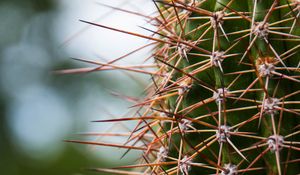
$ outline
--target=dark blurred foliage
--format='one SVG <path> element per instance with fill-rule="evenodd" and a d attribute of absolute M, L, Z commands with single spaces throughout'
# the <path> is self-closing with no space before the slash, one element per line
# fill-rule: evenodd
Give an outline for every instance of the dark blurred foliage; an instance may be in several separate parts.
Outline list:
<path fill-rule="evenodd" d="M 84 151 L 84 147 L 77 146 L 60 141 L 52 144 L 65 144 L 63 151 L 54 161 L 38 160 L 28 157 L 19 150 L 18 143 L 14 138 L 8 125 L 8 108 L 14 98 L 10 93 L 4 91 L 5 82 L 2 82 L 0 89 L 0 175 L 68 175 L 93 174 L 83 169 L 90 167 L 102 167 L 106 165 L 90 157 Z M 52 32 L 50 27 L 51 23 L 51 19 L 48 21 L 44 21 L 40 31 L 36 31 L 32 30 L 27 32 L 29 36 L 38 36 L 38 40 L 32 41 L 29 39 L 28 43 L 33 43 L 42 47 L 50 56 L 51 60 L 49 61 L 50 65 L 43 71 L 41 76 L 45 84 L 52 88 L 57 89 L 61 96 L 66 99 L 66 103 L 72 107 L 74 103 L 80 99 L 83 95 L 82 86 L 87 83 L 102 86 L 97 83 L 106 79 L 100 76 L 88 75 L 62 76 L 57 76 L 49 75 L 49 71 L 59 68 L 73 67 L 71 60 L 57 59 L 63 55 L 56 53 L 56 47 L 53 42 L 50 33 Z M 2 62 L 4 50 L 11 46 L 16 45 L 22 40 L 22 32 L 29 21 L 38 15 L 46 12 L 55 10 L 57 7 L 56 1 L 46 0 L 0 0 L 0 7 L 2 11 L 1 15 L 0 34 L 1 38 L 0 45 L 0 57 Z M 10 77 L 16 81 L 28 78 L 20 73 L 19 77 Z M 80 126 L 74 123 L 70 132 L 74 131 Z M 10 65 L 13 68 L 17 64 L 23 64 L 17 61 Z M 5 12 L 5 7 L 10 7 L 9 14 Z M 11 15 L 22 15 L 11 19 Z M 23 55 L 19 55 L 17 59 L 23 59 Z M 22 20 L 16 21 L 9 21 L 17 18 Z M 27 71 L 33 71 L 30 66 Z M 76 146 L 82 149 L 75 149 Z M 22 13 L 17 12 L 21 9 Z M 73 119 L 76 120 L 76 115 Z M 34 121 L 31 122 L 34 126 Z M 36 154 L 34 151 L 32 154 Z M 26 64 L 26 59 L 24 63 Z"/>

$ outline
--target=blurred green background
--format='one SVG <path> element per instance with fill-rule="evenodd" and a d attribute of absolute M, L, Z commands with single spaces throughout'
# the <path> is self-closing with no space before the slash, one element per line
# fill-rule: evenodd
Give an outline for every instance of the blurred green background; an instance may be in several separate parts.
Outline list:
<path fill-rule="evenodd" d="M 122 159 L 120 158 L 124 150 L 108 148 L 100 148 L 68 143 L 63 142 L 64 139 L 101 140 L 105 141 L 105 138 L 81 136 L 77 133 L 88 132 L 127 131 L 134 124 L 124 124 L 112 125 L 93 123 L 89 121 L 113 117 L 114 116 L 119 118 L 127 114 L 128 108 L 131 104 L 110 94 L 112 91 L 128 95 L 138 96 L 142 94 L 144 86 L 150 77 L 135 75 L 118 71 L 75 75 L 54 75 L 51 71 L 66 68 L 82 67 L 87 65 L 70 59 L 70 57 L 77 57 L 105 61 L 118 57 L 146 43 L 144 40 L 129 36 L 88 26 L 79 22 L 78 19 L 90 20 L 141 33 L 146 33 L 136 25 L 144 25 L 145 21 L 139 17 L 118 12 L 102 7 L 95 1 L 67 0 L 0 0 L 0 6 L 0 121 L 0 175 L 65 175 L 96 174 L 85 170 L 87 168 L 108 167 L 131 163 L 135 160 L 138 153 L 133 153 Z M 98 1 L 148 14 L 154 9 L 150 1 L 138 0 L 133 3 L 128 1 L 121 0 L 105 1 Z M 135 54 L 120 64 L 129 64 L 140 63 L 150 53 L 148 48 L 141 53 Z M 124 140 L 111 138 L 107 140 L 114 143 Z"/>

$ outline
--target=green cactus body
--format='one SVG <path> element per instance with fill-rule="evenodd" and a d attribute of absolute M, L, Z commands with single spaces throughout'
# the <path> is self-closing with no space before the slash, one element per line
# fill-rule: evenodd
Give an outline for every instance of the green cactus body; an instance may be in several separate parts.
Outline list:
<path fill-rule="evenodd" d="M 144 102 L 136 104 L 144 109 L 142 115 L 127 119 L 111 120 L 108 121 L 139 120 L 129 139 L 132 147 L 122 145 L 118 147 L 143 150 L 143 157 L 134 165 L 118 168 L 134 168 L 133 171 L 114 169 L 103 169 L 99 168 L 94 170 L 124 174 L 178 174 L 193 175 L 208 174 L 235 175 L 239 174 L 294 175 L 300 173 L 300 142 L 299 138 L 300 104 L 299 43 L 300 28 L 298 22 L 300 14 L 300 0 L 205 0 L 199 1 L 177 0 L 159 1 L 159 15 L 155 18 L 151 18 L 155 23 L 159 37 L 155 38 L 132 34 L 158 42 L 153 54 L 158 68 L 156 74 L 152 75 L 153 83 Z M 131 33 L 93 23 L 85 22 L 93 25 L 110 29 L 129 34 Z M 143 137 L 147 134 L 153 135 L 151 139 Z M 79 143 L 98 144 L 88 142 Z"/>

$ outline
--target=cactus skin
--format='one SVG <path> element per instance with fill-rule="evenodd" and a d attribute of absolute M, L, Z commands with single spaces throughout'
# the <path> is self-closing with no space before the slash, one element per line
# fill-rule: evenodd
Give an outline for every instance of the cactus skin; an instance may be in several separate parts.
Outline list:
<path fill-rule="evenodd" d="M 108 145 L 104 143 L 69 140 L 69 142 L 97 145 L 121 147 L 129 150 L 133 149 L 142 150 L 143 157 L 136 164 L 110 169 L 96 168 L 95 171 L 108 172 L 118 174 L 178 174 L 193 175 L 208 174 L 235 175 L 239 174 L 294 175 L 300 173 L 300 148 L 299 144 L 300 104 L 299 43 L 300 28 L 297 21 L 300 20 L 300 0 L 204 0 L 200 1 L 184 0 L 168 0 L 155 2 L 159 12 L 157 17 L 149 17 L 151 23 L 156 24 L 158 37 L 149 37 L 85 21 L 85 23 L 152 40 L 157 44 L 153 54 L 157 68 L 156 73 L 142 72 L 151 74 L 153 81 L 143 102 L 139 102 L 134 106 L 141 107 L 140 111 L 141 115 L 127 118 L 107 120 L 101 120 L 97 122 L 118 122 L 130 120 L 137 120 L 138 124 L 129 136 L 129 141 L 125 144 Z M 102 68 L 109 68 L 113 62 L 106 64 L 101 64 L 98 71 Z M 130 172 L 127 168 L 134 168 Z"/>

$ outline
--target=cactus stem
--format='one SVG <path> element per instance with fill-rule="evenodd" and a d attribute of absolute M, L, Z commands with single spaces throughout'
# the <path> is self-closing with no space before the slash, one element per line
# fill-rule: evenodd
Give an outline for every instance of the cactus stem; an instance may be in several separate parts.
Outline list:
<path fill-rule="evenodd" d="M 115 62 L 148 46 L 145 45 L 123 56 L 106 63 L 80 59 L 76 59 L 98 67 L 69 70 L 69 73 L 78 73 L 119 69 L 151 75 L 151 84 L 145 89 L 147 94 L 142 101 L 136 98 L 113 93 L 117 96 L 134 103 L 131 107 L 138 107 L 137 113 L 131 117 L 94 121 L 98 122 L 114 122 L 139 121 L 132 132 L 121 135 L 116 133 L 108 134 L 98 134 L 105 136 L 130 136 L 124 144 L 116 144 L 69 140 L 71 142 L 94 145 L 109 146 L 127 149 L 126 153 L 131 150 L 143 151 L 141 161 L 135 165 L 130 165 L 107 169 L 98 169 L 98 171 L 129 175 L 154 174 L 160 175 L 165 174 L 174 175 L 213 174 L 222 175 L 255 174 L 249 171 L 262 171 L 258 174 L 295 174 L 299 169 L 299 141 L 300 133 L 299 129 L 300 103 L 300 92 L 299 88 L 300 78 L 299 43 L 300 39 L 298 25 L 300 0 L 250 0 L 243 2 L 236 0 L 164 0 L 158 1 L 152 0 L 157 9 L 158 17 L 153 17 L 122 9 L 108 6 L 107 7 L 146 18 L 157 30 L 140 27 L 152 33 L 151 37 L 140 34 L 85 21 L 84 23 L 148 40 L 157 46 L 152 55 L 155 64 L 147 65 L 134 65 L 126 66 L 116 65 Z M 130 172 L 116 169 L 121 168 L 139 168 L 143 173 Z M 155 71 L 145 69 L 157 67 Z M 259 128 L 252 127 L 258 123 Z"/>
<path fill-rule="evenodd" d="M 263 151 L 250 163 L 246 169 L 246 170 L 250 168 L 261 158 L 268 152 L 270 152 L 268 151 L 272 148 L 267 147 L 269 148 L 267 148 Z"/>

